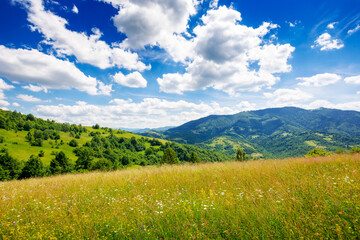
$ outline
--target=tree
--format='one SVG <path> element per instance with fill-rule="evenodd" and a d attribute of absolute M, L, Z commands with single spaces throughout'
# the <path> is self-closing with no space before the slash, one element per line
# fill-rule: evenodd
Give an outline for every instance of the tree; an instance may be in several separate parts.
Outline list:
<path fill-rule="evenodd" d="M 52 174 L 58 174 L 70 172 L 72 169 L 71 170 L 71 165 L 68 158 L 66 156 L 64 152 L 60 151 L 60 152 L 56 154 L 55 159 L 52 160 L 50 164 L 50 170 Z"/>
<path fill-rule="evenodd" d="M 44 157 L 45 153 L 43 150 L 40 150 L 39 154 L 37 155 L 40 157 Z"/>
<path fill-rule="evenodd" d="M 192 151 L 190 157 L 190 162 L 195 163 L 199 163 L 200 161 L 200 160 L 196 152 Z"/>
<path fill-rule="evenodd" d="M 235 160 L 238 161 L 243 161 L 248 160 L 248 157 L 243 149 L 239 147 L 237 150 L 236 154 L 235 155 Z"/>
<path fill-rule="evenodd" d="M 24 178 L 37 177 L 43 176 L 44 172 L 43 165 L 42 161 L 40 160 L 38 156 L 31 155 L 28 161 L 25 162 L 25 165 L 20 176 L 20 178 Z"/>
<path fill-rule="evenodd" d="M 91 152 L 89 148 L 83 147 L 77 151 L 78 158 L 76 162 L 75 167 L 76 170 L 85 169 L 90 169 L 93 158 Z"/>
<path fill-rule="evenodd" d="M 161 162 L 162 164 L 166 163 L 164 164 L 175 164 L 179 163 L 179 159 L 178 159 L 174 150 L 170 147 L 166 148 L 168 149 L 165 149 L 163 158 Z"/>
<path fill-rule="evenodd" d="M 96 124 L 91 128 L 96 129 L 100 129 L 100 128 L 99 124 Z"/>
<path fill-rule="evenodd" d="M 74 139 L 73 139 L 69 142 L 69 146 L 73 147 L 77 147 L 78 146 L 78 142 Z"/>
<path fill-rule="evenodd" d="M 4 148 L 0 150 L 0 167 L 1 167 L 0 171 L 1 173 L 0 180 L 6 180 L 17 179 L 21 172 L 21 169 L 20 162 L 15 159 L 9 155 L 8 150 Z"/>

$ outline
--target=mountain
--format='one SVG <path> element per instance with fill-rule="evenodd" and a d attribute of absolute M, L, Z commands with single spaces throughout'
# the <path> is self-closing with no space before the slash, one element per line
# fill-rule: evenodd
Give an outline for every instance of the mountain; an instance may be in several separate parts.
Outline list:
<path fill-rule="evenodd" d="M 262 156 L 267 157 L 286 157 L 303 155 L 308 151 L 315 147 L 326 148 L 329 150 L 334 151 L 339 148 L 347 149 L 352 146 L 360 144 L 360 112 L 321 108 L 314 110 L 309 110 L 293 107 L 285 107 L 283 108 L 273 108 L 261 110 L 242 112 L 232 115 L 213 115 L 186 123 L 178 127 L 162 131 L 154 131 L 145 133 L 146 136 L 154 136 L 179 142 L 198 145 L 207 148 L 212 148 L 229 154 L 233 154 L 238 146 L 242 147 L 248 153 L 258 157 Z"/>
<path fill-rule="evenodd" d="M 151 128 L 123 128 L 120 130 L 130 131 L 128 132 L 136 133 L 140 133 L 152 131 L 165 131 L 169 129 L 176 127 L 174 126 L 165 126 L 167 127 Z"/>

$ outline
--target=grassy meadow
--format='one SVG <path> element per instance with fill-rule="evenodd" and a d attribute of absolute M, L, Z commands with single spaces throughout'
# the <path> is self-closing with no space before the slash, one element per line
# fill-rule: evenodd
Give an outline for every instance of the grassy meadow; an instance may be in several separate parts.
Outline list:
<path fill-rule="evenodd" d="M 263 160 L 244 162 L 211 163 L 194 165 L 189 164 L 172 166 L 153 166 L 109 172 L 95 172 L 84 174 L 58 176 L 18 181 L 0 182 L 0 239 L 149 239 L 310 239 L 314 238 L 335 239 L 358 239 L 360 235 L 360 155 L 351 154 L 324 157 L 287 159 L 283 160 Z"/>

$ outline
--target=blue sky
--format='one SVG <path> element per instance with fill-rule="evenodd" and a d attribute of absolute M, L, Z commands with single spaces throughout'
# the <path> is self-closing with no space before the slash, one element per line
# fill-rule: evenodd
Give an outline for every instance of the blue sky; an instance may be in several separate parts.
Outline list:
<path fill-rule="evenodd" d="M 98 123 L 102 126 L 121 128 L 137 128 L 174 126 L 212 114 L 232 114 L 243 111 L 273 107 L 294 106 L 310 109 L 325 107 L 360 111 L 360 5 L 358 0 L 328 1 L 295 1 L 275 0 L 271 1 L 141 0 L 65 0 L 58 1 L 24 0 L 4 0 L 0 4 L 0 107 L 59 121 L 89 125 Z"/>

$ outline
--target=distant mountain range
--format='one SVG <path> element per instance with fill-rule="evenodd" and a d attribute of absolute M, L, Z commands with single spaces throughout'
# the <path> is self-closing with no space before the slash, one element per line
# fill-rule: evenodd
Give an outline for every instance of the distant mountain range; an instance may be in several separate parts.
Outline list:
<path fill-rule="evenodd" d="M 119 130 L 123 130 L 135 133 L 142 133 L 152 131 L 165 131 L 172 128 L 175 128 L 175 126 L 165 126 L 167 127 L 153 128 L 141 128 L 143 129 L 139 128 L 122 128 Z"/>
<path fill-rule="evenodd" d="M 241 147 L 249 154 L 255 157 L 279 158 L 304 155 L 308 151 L 315 147 L 323 148 L 332 151 L 342 148 L 347 149 L 353 146 L 360 144 L 360 112 L 321 108 L 314 110 L 308 110 L 292 107 L 285 107 L 243 112 L 232 115 L 213 115 L 186 123 L 180 126 L 163 131 L 148 131 L 141 134 L 147 136 L 158 137 L 184 143 L 198 145 L 205 148 L 209 148 L 229 154 L 234 154 L 238 146 Z"/>

